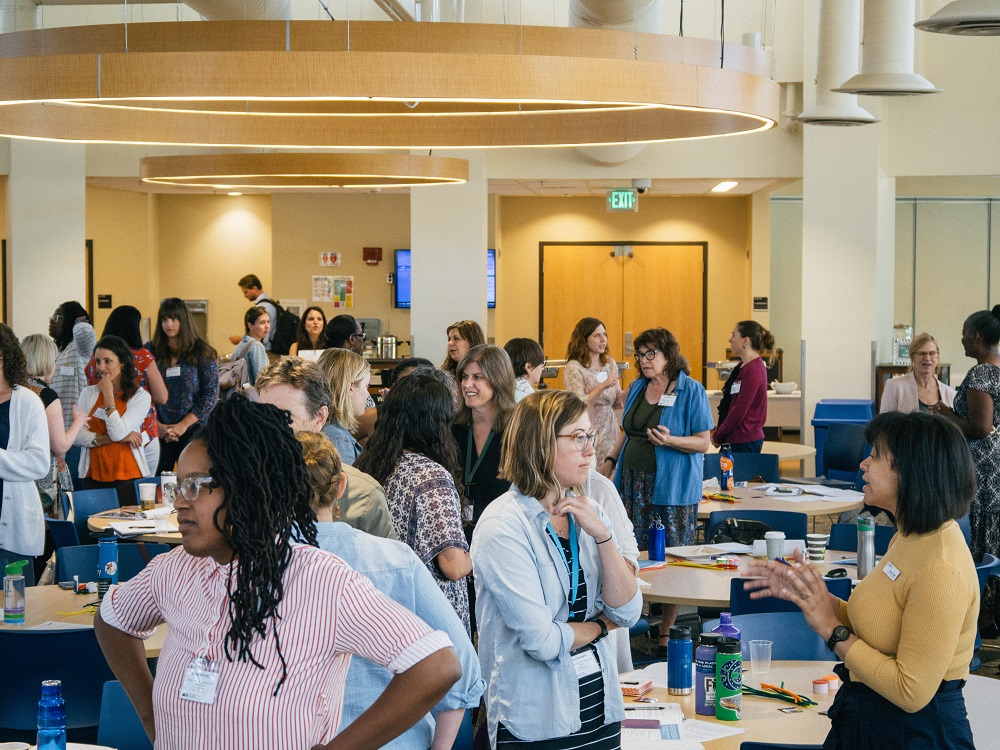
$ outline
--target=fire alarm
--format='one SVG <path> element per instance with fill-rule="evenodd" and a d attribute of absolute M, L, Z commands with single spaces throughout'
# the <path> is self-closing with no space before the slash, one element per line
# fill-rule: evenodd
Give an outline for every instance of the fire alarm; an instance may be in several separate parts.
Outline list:
<path fill-rule="evenodd" d="M 376 265 L 380 263 L 382 259 L 382 247 L 363 247 L 363 259 L 366 264 L 371 265 Z"/>

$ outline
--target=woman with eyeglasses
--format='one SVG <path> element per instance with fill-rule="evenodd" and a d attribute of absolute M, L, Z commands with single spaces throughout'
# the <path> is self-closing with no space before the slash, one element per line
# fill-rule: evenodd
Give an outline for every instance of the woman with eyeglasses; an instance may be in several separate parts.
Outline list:
<path fill-rule="evenodd" d="M 306 308 L 300 319 L 296 340 L 289 348 L 289 356 L 298 356 L 299 351 L 314 350 L 321 350 L 325 348 L 326 338 L 325 330 L 327 325 L 327 320 L 324 312 L 319 306 L 311 306 Z"/>
<path fill-rule="evenodd" d="M 73 407 L 77 402 L 81 392 L 87 385 L 85 370 L 86 365 L 93 352 L 97 337 L 87 312 L 76 300 L 62 303 L 54 312 L 49 321 L 48 334 L 55 342 L 59 351 L 56 360 L 55 372 L 50 381 L 50 387 L 58 394 L 62 407 L 64 427 L 68 430 L 74 420 Z"/>
<path fill-rule="evenodd" d="M 390 742 L 430 711 L 462 673 L 448 637 L 381 593 L 336 556 L 318 549 L 311 487 L 301 449 L 291 429 L 287 412 L 237 396 L 221 403 L 182 454 L 178 464 L 179 493 L 175 503 L 183 546 L 153 559 L 133 580 L 109 590 L 95 619 L 95 631 L 109 664 L 133 703 L 151 741 L 159 748 L 298 748 L 379 747 Z M 345 685 L 352 654 L 388 668 L 394 675 L 375 702 L 339 734 Z M 158 659 L 155 681 L 147 666 L 142 641 L 164 622 L 171 632 Z"/>
<path fill-rule="evenodd" d="M 606 637 L 610 629 L 631 626 L 640 616 L 642 600 L 632 567 L 626 562 L 606 514 L 580 489 L 587 482 L 596 436 L 588 416 L 586 402 L 568 391 L 535 392 L 518 403 L 503 439 L 501 476 L 514 487 L 491 503 L 481 517 L 473 537 L 472 557 L 476 574 L 476 605 L 482 673 L 487 682 L 487 720 L 491 748 L 585 748 L 592 750 L 619 748 L 624 706 L 618 681 L 615 645 Z"/>
<path fill-rule="evenodd" d="M 354 436 L 359 424 L 359 420 L 365 413 L 369 396 L 368 389 L 371 379 L 371 369 L 369 363 L 360 355 L 348 349 L 333 348 L 325 350 L 318 362 L 328 381 L 332 400 L 327 424 L 323 428 L 323 432 L 331 441 L 341 454 L 342 462 L 353 467 L 361 454 L 362 446 Z"/>
<path fill-rule="evenodd" d="M 939 402 L 948 407 L 952 406 L 957 391 L 938 379 L 940 372 L 940 351 L 936 340 L 930 333 L 922 332 L 912 338 L 909 349 L 910 367 L 905 375 L 894 377 L 885 383 L 880 403 L 879 413 L 894 411 L 907 412 L 914 411 L 932 411 Z"/>
<path fill-rule="evenodd" d="M 773 335 L 756 321 L 749 320 L 736 323 L 729 341 L 731 350 L 740 360 L 725 382 L 719 407 L 719 422 L 711 438 L 716 445 L 730 444 L 732 452 L 745 452 L 760 453 L 764 439 L 764 427 L 767 417 L 767 368 L 761 354 L 772 352 L 776 344 Z"/>
<path fill-rule="evenodd" d="M 172 471 L 181 452 L 189 441 L 195 427 L 206 420 L 219 398 L 219 372 L 216 352 L 200 335 L 186 303 L 178 298 L 168 298 L 161 301 L 152 342 L 147 347 L 152 353 L 166 384 L 168 395 L 167 402 L 156 406 L 160 446 L 160 458 L 156 473 Z"/>
<path fill-rule="evenodd" d="M 578 322 L 573 331 L 567 350 L 564 383 L 566 389 L 585 399 L 588 403 L 591 422 L 598 433 L 597 453 L 599 457 L 607 456 L 616 445 L 621 433 L 614 410 L 622 407 L 623 397 L 617 364 L 608 351 L 608 335 L 604 325 L 598 318 L 586 317 Z"/>
<path fill-rule="evenodd" d="M 450 325 L 446 331 L 447 337 L 447 355 L 440 368 L 457 376 L 458 365 L 468 351 L 472 348 L 486 343 L 485 335 L 481 327 L 475 320 L 463 320 Z"/>

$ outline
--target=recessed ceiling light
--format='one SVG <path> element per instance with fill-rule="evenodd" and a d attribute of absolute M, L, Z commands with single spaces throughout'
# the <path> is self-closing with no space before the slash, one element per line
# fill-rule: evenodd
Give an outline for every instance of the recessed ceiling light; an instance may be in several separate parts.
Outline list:
<path fill-rule="evenodd" d="M 242 192 L 235 191 L 226 192 L 228 196 L 241 196 Z"/>
<path fill-rule="evenodd" d="M 710 192 L 719 193 L 723 193 L 727 192 L 737 186 L 739 182 L 733 181 L 722 181 L 712 188 Z"/>

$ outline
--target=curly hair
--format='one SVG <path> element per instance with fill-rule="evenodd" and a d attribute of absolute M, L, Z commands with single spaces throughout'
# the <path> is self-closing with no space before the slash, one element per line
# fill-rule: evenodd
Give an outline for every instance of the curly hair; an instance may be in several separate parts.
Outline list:
<path fill-rule="evenodd" d="M 667 329 L 660 327 L 641 332 L 635 339 L 633 344 L 637 358 L 639 346 L 644 346 L 648 349 L 656 349 L 662 352 L 667 361 L 666 372 L 669 380 L 675 379 L 681 371 L 690 375 L 690 368 L 686 359 L 680 352 L 680 346 L 675 336 Z"/>
<path fill-rule="evenodd" d="M 9 386 L 27 386 L 28 378 L 26 358 L 17 338 L 11 328 L 4 324 L 0 323 L 0 365 L 2 365 L 2 374 Z"/>
<path fill-rule="evenodd" d="M 354 413 L 350 393 L 350 385 L 355 384 L 360 386 L 360 382 L 370 370 L 370 364 L 360 355 L 348 349 L 333 348 L 325 350 L 317 363 L 326 375 L 331 395 L 329 422 L 354 432 L 358 425 L 357 418 Z"/>
<path fill-rule="evenodd" d="M 463 506 L 463 518 L 467 501 L 464 496 L 461 471 L 459 467 L 458 448 L 450 428 L 450 424 L 454 409 L 454 397 L 446 373 L 426 367 L 419 367 L 392 387 L 385 399 L 374 432 L 354 467 L 372 476 L 384 486 L 405 451 L 416 452 L 441 465 L 452 476 Z"/>
<path fill-rule="evenodd" d="M 104 335 L 96 344 L 94 349 L 95 357 L 97 349 L 104 349 L 115 355 L 121 365 L 120 380 L 120 387 L 124 398 L 127 402 L 139 390 L 140 374 L 135 364 L 132 351 L 123 338 L 111 335 Z"/>
<path fill-rule="evenodd" d="M 303 431 L 295 435 L 301 447 L 312 490 L 312 502 L 315 510 L 331 508 L 335 521 L 340 515 L 339 498 L 338 494 L 342 473 L 342 460 L 336 448 L 324 434 L 315 432 Z"/>
<path fill-rule="evenodd" d="M 252 403 L 240 394 L 219 403 L 210 414 L 205 425 L 191 441 L 205 445 L 210 461 L 213 485 L 223 490 L 224 498 L 214 516 L 214 525 L 234 553 L 231 567 L 236 573 L 227 577 L 229 627 L 223 642 L 226 659 L 252 662 L 258 668 L 265 669 L 253 656 L 250 646 L 255 638 L 265 639 L 273 633 L 282 667 L 282 677 L 274 691 L 275 696 L 287 677 L 287 667 L 276 626 L 279 606 L 283 598 L 283 576 L 291 560 L 293 540 L 316 546 L 315 514 L 311 506 L 312 490 L 301 448 L 292 431 L 288 414 L 269 404 Z"/>
<path fill-rule="evenodd" d="M 300 351 L 311 350 L 317 348 L 324 348 L 325 338 L 325 331 L 327 324 L 327 319 L 324 311 L 319 306 L 310 306 L 305 309 L 300 318 L 296 333 L 296 342 Z M 311 311 L 316 311 L 321 315 L 323 323 L 319 333 L 319 347 L 314 347 L 308 333 L 305 328 L 306 319 Z"/>
<path fill-rule="evenodd" d="M 566 361 L 576 361 L 584 367 L 589 369 L 591 353 L 587 344 L 587 339 L 595 332 L 598 327 L 604 326 L 602 321 L 593 317 L 586 317 L 577 322 L 568 345 L 566 357 Z M 602 366 L 609 364 L 615 361 L 606 348 L 599 358 Z"/>
<path fill-rule="evenodd" d="M 201 337 L 187 304 L 179 298 L 172 297 L 161 300 L 156 326 L 152 340 L 152 352 L 158 365 L 162 368 L 173 364 L 174 360 L 195 364 L 201 360 L 207 359 L 215 361 L 218 353 Z M 169 339 L 163 331 L 162 324 L 165 318 L 176 320 L 180 323 L 175 349 L 170 348 Z"/>
<path fill-rule="evenodd" d="M 493 391 L 492 403 L 495 410 L 493 430 L 499 433 L 507 427 L 516 404 L 514 399 L 515 381 L 514 371 L 509 357 L 503 349 L 494 345 L 481 345 L 471 348 L 458 364 L 455 375 L 461 393 L 461 379 L 466 368 L 474 363 L 479 366 Z M 464 398 L 460 398 L 458 410 L 455 419 L 455 424 L 472 424 L 472 410 L 464 403 Z"/>
<path fill-rule="evenodd" d="M 461 338 L 469 343 L 470 348 L 485 344 L 486 342 L 486 337 L 479 323 L 473 320 L 463 320 L 452 324 L 446 330 L 446 334 L 450 336 L 452 331 L 456 329 Z M 440 368 L 455 375 L 459 363 L 452 359 L 450 355 L 446 353 L 446 357 Z"/>
<path fill-rule="evenodd" d="M 78 301 L 72 300 L 62 303 L 58 308 L 62 310 L 63 320 L 62 331 L 60 337 L 56 342 L 59 351 L 65 349 L 73 340 L 73 330 L 77 320 L 83 318 L 90 323 L 90 318 L 85 308 Z"/>

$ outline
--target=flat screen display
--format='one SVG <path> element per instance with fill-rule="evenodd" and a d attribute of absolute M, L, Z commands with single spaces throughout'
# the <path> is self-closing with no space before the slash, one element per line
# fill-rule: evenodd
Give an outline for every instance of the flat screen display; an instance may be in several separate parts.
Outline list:
<path fill-rule="evenodd" d="M 395 254 L 395 268 L 394 307 L 399 308 L 411 308 L 411 249 L 396 249 Z M 487 306 L 492 309 L 496 307 L 496 258 L 494 249 L 487 249 L 487 273 L 486 282 Z"/>

